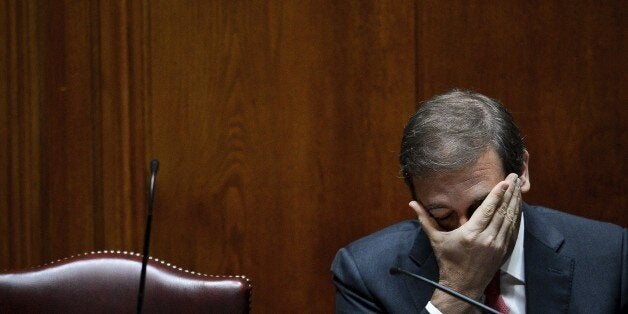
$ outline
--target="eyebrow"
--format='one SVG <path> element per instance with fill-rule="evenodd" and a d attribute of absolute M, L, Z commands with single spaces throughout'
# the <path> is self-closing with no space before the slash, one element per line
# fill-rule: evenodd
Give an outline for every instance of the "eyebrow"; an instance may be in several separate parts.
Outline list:
<path fill-rule="evenodd" d="M 476 198 L 474 202 L 472 204 L 467 210 L 467 214 L 469 218 L 474 215 L 475 212 L 484 201 L 488 195 L 489 194 L 484 195 L 484 196 Z"/>
<path fill-rule="evenodd" d="M 478 206 L 488 197 L 489 193 L 486 193 L 486 194 L 482 196 L 475 199 L 473 205 L 474 205 L 478 204 L 476 205 Z"/>
<path fill-rule="evenodd" d="M 483 195 L 474 199 L 474 200 L 470 207 L 473 211 L 479 207 L 482 203 L 488 197 L 489 193 L 487 193 Z M 449 207 L 445 204 L 440 203 L 436 203 L 434 204 L 430 204 L 424 207 L 428 211 L 429 211 L 440 208 L 447 208 Z"/>
<path fill-rule="evenodd" d="M 488 196 L 488 193 L 480 197 L 476 198 L 469 209 L 471 209 L 470 214 L 471 216 L 475 210 L 481 205 Z"/>

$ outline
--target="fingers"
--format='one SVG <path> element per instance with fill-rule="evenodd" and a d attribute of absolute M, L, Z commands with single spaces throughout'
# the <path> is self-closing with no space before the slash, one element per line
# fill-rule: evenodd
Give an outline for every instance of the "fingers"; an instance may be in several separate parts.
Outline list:
<path fill-rule="evenodd" d="M 504 199 L 505 194 L 509 191 L 514 184 L 516 174 L 510 174 L 505 180 L 497 184 L 491 191 L 484 201 L 472 216 L 470 219 L 471 225 L 477 226 L 480 230 L 484 230 L 491 222 Z"/>
<path fill-rule="evenodd" d="M 505 239 L 509 239 L 513 232 L 515 230 L 519 220 L 521 208 L 521 189 L 522 183 L 519 178 L 516 183 L 515 190 L 513 195 L 508 205 L 504 221 L 499 231 L 498 238 Z"/>
<path fill-rule="evenodd" d="M 493 235 L 498 235 L 504 224 L 509 223 L 506 219 L 510 206 L 513 196 L 519 188 L 516 180 L 518 180 L 516 174 L 511 174 L 505 179 L 509 184 L 509 186 L 496 210 L 496 211 L 492 217 L 492 219 L 486 228 L 486 231 Z"/>
<path fill-rule="evenodd" d="M 440 227 L 433 217 L 416 201 L 410 201 L 409 205 L 417 214 L 422 227 L 429 239 L 435 236 L 437 232 L 442 231 Z"/>

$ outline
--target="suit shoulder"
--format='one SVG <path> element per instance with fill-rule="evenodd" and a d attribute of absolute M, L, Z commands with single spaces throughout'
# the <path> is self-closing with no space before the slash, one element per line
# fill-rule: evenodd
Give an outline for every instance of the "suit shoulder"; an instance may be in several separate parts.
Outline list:
<path fill-rule="evenodd" d="M 525 210 L 530 211 L 536 215 L 540 215 L 544 221 L 551 224 L 562 232 L 570 234 L 569 233 L 577 232 L 580 237 L 584 233 L 589 233 L 595 236 L 604 237 L 615 235 L 621 235 L 624 229 L 617 225 L 611 223 L 599 221 L 579 216 L 540 206 L 533 205 L 529 205 Z"/>
<path fill-rule="evenodd" d="M 415 220 L 407 220 L 387 227 L 357 240 L 351 243 L 346 248 L 353 251 L 365 248 L 372 250 L 376 247 L 381 246 L 386 246 L 390 247 L 392 244 L 401 242 L 406 243 L 409 238 L 415 239 L 418 228 L 418 222 Z"/>
<path fill-rule="evenodd" d="M 414 220 L 407 220 L 387 227 L 357 240 L 351 243 L 341 250 L 348 252 L 357 262 L 364 261 L 373 261 L 396 257 L 401 252 L 408 252 L 413 244 L 417 234 L 419 226 L 418 221 Z"/>
<path fill-rule="evenodd" d="M 526 218 L 526 230 L 530 229 L 532 233 L 537 235 L 543 233 L 554 234 L 556 233 L 548 233 L 550 229 L 556 230 L 565 241 L 560 249 L 565 253 L 572 256 L 587 257 L 601 259 L 604 257 L 615 260 L 622 254 L 622 250 L 627 233 L 625 229 L 613 224 L 585 218 L 539 206 L 531 206 L 525 209 L 529 214 Z M 530 225 L 528 225 L 528 216 L 530 219 Z"/>
<path fill-rule="evenodd" d="M 397 279 L 392 280 L 389 271 L 390 267 L 400 265 L 399 260 L 406 260 L 418 234 L 419 225 L 417 220 L 408 220 L 387 227 L 353 242 L 338 251 L 332 263 L 331 270 L 337 291 L 336 298 L 336 311 L 345 313 L 382 312 L 410 312 L 415 310 L 413 303 L 407 302 L 410 296 L 404 294 L 406 290 L 405 281 Z"/>

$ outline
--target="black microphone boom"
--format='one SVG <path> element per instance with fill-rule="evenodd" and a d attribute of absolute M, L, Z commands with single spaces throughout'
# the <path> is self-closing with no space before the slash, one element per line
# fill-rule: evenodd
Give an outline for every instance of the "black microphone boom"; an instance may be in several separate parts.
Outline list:
<path fill-rule="evenodd" d="M 462 294 L 442 285 L 438 283 L 421 276 L 397 267 L 392 267 L 389 271 L 391 275 L 403 274 L 420 280 L 436 288 L 457 298 L 476 307 L 485 312 L 497 314 L 501 314 L 501 313 L 477 301 Z"/>
<path fill-rule="evenodd" d="M 147 263 L 148 263 L 150 239 L 152 222 L 154 198 L 156 176 L 159 168 L 159 162 L 157 159 L 153 159 L 150 164 L 151 168 L 151 173 L 149 187 L 147 210 L 147 214 L 146 227 L 144 236 L 143 255 L 139 289 L 137 303 L 137 312 L 138 314 L 142 312 L 143 299 L 144 295 Z"/>

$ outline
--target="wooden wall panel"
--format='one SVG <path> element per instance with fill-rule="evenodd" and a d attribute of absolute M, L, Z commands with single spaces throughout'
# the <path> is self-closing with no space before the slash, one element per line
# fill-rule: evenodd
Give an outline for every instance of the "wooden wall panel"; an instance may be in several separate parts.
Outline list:
<path fill-rule="evenodd" d="M 2 143 L 7 148 L 2 150 L 3 181 L 1 188 L 3 199 L 1 228 L 3 233 L 1 253 L 3 266 L 27 266 L 86 251 L 113 248 L 140 250 L 144 218 L 146 158 L 144 151 L 144 100 L 148 99 L 144 81 L 147 75 L 144 64 L 146 27 L 144 3 L 112 3 L 96 1 L 5 1 L 2 23 L 8 26 L 2 36 L 3 72 L 3 112 Z"/>
<path fill-rule="evenodd" d="M 93 61 L 95 57 L 92 52 L 93 18 L 89 2 L 68 2 L 61 5 L 51 2 L 43 4 L 39 7 L 37 25 L 43 48 L 40 55 L 42 66 L 42 93 L 40 126 L 41 130 L 42 159 L 41 172 L 41 215 L 42 231 L 46 236 L 48 244 L 41 248 L 43 256 L 59 257 L 90 250 L 94 247 L 96 239 L 102 238 L 102 212 L 95 210 L 100 205 L 96 203 L 101 183 L 95 172 L 97 163 L 100 158 L 99 143 L 94 140 L 99 132 L 96 122 L 100 109 L 94 104 L 94 81 L 98 73 Z"/>
<path fill-rule="evenodd" d="M 333 293 L 328 270 L 338 246 L 403 217 L 410 217 L 410 211 L 390 204 L 405 195 L 396 165 L 398 137 L 406 118 L 414 108 L 413 5 L 306 3 L 197 2 L 192 5 L 163 1 L 151 2 L 151 45 L 152 141 L 155 153 L 162 161 L 154 229 L 154 254 L 205 272 L 245 273 L 254 279 L 254 309 L 260 312 L 330 312 Z"/>
<path fill-rule="evenodd" d="M 1 27 L 0 53 L 2 64 L 0 68 L 0 116 L 0 216 L 0 265 L 23 265 L 35 263 L 41 260 L 40 252 L 31 250 L 35 247 L 39 248 L 44 241 L 43 235 L 38 231 L 41 227 L 39 219 L 40 215 L 39 206 L 40 175 L 39 170 L 40 157 L 39 122 L 40 115 L 38 103 L 40 97 L 39 78 L 40 65 L 37 58 L 38 50 L 36 37 L 37 31 L 33 24 L 37 14 L 31 5 L 14 1 L 4 1 L 0 6 L 0 22 Z"/>
<path fill-rule="evenodd" d="M 535 3 L 524 1 L 486 2 L 453 2 L 421 1 L 417 7 L 417 86 L 421 100 L 454 87 L 478 90 L 502 101 L 512 112 L 519 124 L 531 155 L 532 188 L 526 200 L 576 214 L 628 226 L 625 189 L 627 181 L 624 164 L 627 159 L 625 122 L 627 118 L 626 65 L 625 17 L 626 3 L 621 1 L 584 1 Z"/>
<path fill-rule="evenodd" d="M 149 100 L 146 83 L 149 75 L 145 65 L 147 50 L 146 38 L 149 30 L 146 14 L 148 2 L 132 1 L 128 3 L 124 1 L 99 2 L 96 11 L 99 23 L 96 32 L 94 46 L 99 53 L 96 62 L 99 72 L 94 93 L 95 98 L 94 105 L 100 110 L 97 122 L 100 137 L 95 140 L 100 146 L 101 152 L 97 168 L 101 177 L 100 206 L 97 211 L 102 212 L 102 237 L 99 248 L 119 248 L 140 251 L 143 240 L 147 167 L 150 156 L 145 153 L 145 138 L 149 131 L 146 127 L 146 107 Z"/>
<path fill-rule="evenodd" d="M 398 1 L 1 1 L 0 11 L 0 165 L 0 268 L 31 266 L 84 251 L 114 249 L 140 251 L 144 224 L 147 162 L 154 157 L 160 160 L 151 255 L 206 274 L 248 274 L 254 281 L 253 312 L 330 312 L 333 307 L 333 288 L 328 270 L 335 252 L 349 242 L 399 220 L 414 217 L 407 207 L 408 195 L 397 168 L 398 147 L 403 126 L 419 101 L 456 86 L 478 90 L 503 101 L 519 121 L 532 157 L 532 190 L 526 199 L 578 214 L 628 226 L 623 192 L 625 149 L 626 58 L 623 37 L 625 4 L 618 1 L 602 3 L 581 1 L 571 3 Z"/>

